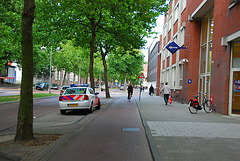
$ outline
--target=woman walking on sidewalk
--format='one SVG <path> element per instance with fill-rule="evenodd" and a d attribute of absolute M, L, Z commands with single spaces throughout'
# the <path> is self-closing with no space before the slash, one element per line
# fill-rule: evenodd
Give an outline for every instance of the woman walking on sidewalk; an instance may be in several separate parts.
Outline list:
<path fill-rule="evenodd" d="M 163 90 L 164 92 L 164 100 L 166 105 L 167 105 L 170 92 L 170 86 L 168 86 L 168 82 L 167 81 L 160 91 L 160 95 Z"/>

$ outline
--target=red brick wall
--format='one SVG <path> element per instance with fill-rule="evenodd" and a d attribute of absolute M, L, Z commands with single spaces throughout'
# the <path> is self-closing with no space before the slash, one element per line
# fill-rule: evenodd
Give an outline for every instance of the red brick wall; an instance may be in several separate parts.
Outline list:
<path fill-rule="evenodd" d="M 177 4 L 178 0 L 175 0 L 175 5 L 174 6 Z"/>
<path fill-rule="evenodd" d="M 175 35 L 178 31 L 178 20 L 174 23 L 173 30 L 173 35 Z"/>
<path fill-rule="evenodd" d="M 162 39 L 162 35 L 160 35 L 159 50 L 160 52 L 162 49 L 162 42 L 163 44 Z"/>
<path fill-rule="evenodd" d="M 185 100 L 188 100 L 194 96 L 197 95 L 198 91 L 198 87 L 199 67 L 199 62 L 200 44 L 200 40 L 201 26 L 199 21 L 191 21 L 193 22 L 188 21 L 186 25 L 186 31 L 185 29 L 186 36 L 185 41 L 187 45 L 187 51 L 186 58 L 189 60 L 188 63 L 184 63 L 183 70 L 184 70 L 183 75 L 183 86 L 182 93 Z M 188 79 L 192 79 L 192 83 L 190 84 L 188 84 Z M 181 58 L 181 53 L 180 56 Z"/>
<path fill-rule="evenodd" d="M 217 112 L 223 113 L 224 114 L 228 114 L 229 92 L 230 65 L 231 55 L 231 44 L 228 44 L 228 46 L 221 46 L 221 38 L 232 34 L 235 32 L 240 30 L 240 4 L 235 5 L 233 8 L 229 9 L 230 1 L 222 0 L 218 0 L 214 5 L 214 17 L 213 40 L 213 46 L 212 51 L 213 53 L 212 58 L 211 83 L 211 89 L 210 89 Z"/>
<path fill-rule="evenodd" d="M 168 68 L 170 64 L 170 57 L 168 57 L 166 61 L 167 61 L 166 64 L 167 62 L 166 66 L 167 65 L 166 67 Z"/>
<path fill-rule="evenodd" d="M 163 45 L 165 48 L 166 44 L 166 36 L 163 40 Z"/>
<path fill-rule="evenodd" d="M 231 55 L 231 43 L 228 43 L 228 46 L 221 46 L 221 38 L 228 36 L 240 30 L 240 3 L 229 9 L 230 0 L 215 0 L 214 5 L 214 17 L 213 40 L 212 55 L 211 76 L 210 93 L 213 97 L 213 99 L 217 112 L 224 114 L 228 114 L 229 94 L 230 63 Z M 198 90 L 199 68 L 200 43 L 201 33 L 201 21 L 193 20 L 195 21 L 188 21 L 188 16 L 192 14 L 196 9 L 204 0 L 187 0 L 187 7 L 181 15 L 181 24 L 186 21 L 185 34 L 185 39 L 184 46 L 187 46 L 187 50 L 180 49 L 179 59 L 187 58 L 189 61 L 183 65 L 183 84 L 181 94 L 186 101 L 194 97 L 192 96 L 197 95 Z M 176 64 L 176 54 L 173 54 L 172 59 L 172 64 Z M 167 63 L 167 68 L 169 65 L 169 57 L 167 60 L 162 62 L 163 64 Z M 178 31 L 174 24 L 173 32 L 174 34 Z M 169 40 L 171 39 L 170 31 L 167 35 Z M 188 79 L 192 79 L 192 83 L 188 85 Z M 163 41 L 164 47 L 166 44 L 166 38 L 164 38 Z M 169 16 L 172 12 L 172 9 L 169 10 Z M 164 84 L 160 84 L 160 87 Z M 166 18 L 165 21 L 166 24 Z"/>
<path fill-rule="evenodd" d="M 171 15 L 173 6 L 172 5 L 172 0 L 170 3 L 170 8 L 168 12 L 169 15 Z"/>
<path fill-rule="evenodd" d="M 176 53 L 175 53 L 173 54 L 172 55 L 172 65 L 176 63 Z"/>

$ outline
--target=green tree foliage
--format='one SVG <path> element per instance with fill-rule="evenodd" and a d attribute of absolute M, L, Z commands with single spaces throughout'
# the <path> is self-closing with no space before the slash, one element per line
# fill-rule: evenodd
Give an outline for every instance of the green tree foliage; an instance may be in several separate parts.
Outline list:
<path fill-rule="evenodd" d="M 108 67 L 109 71 L 108 75 L 113 76 L 112 80 L 113 79 L 124 80 L 128 80 L 133 83 L 136 84 L 138 81 L 138 77 L 143 69 L 144 60 L 144 56 L 140 50 L 124 51 L 126 50 L 118 49 L 116 54 L 109 54 L 108 59 Z M 123 83 L 126 84 L 126 82 Z"/>
<path fill-rule="evenodd" d="M 4 72 L 6 74 L 5 68 L 5 64 L 9 61 L 10 62 L 16 61 L 18 64 L 21 58 L 21 22 L 22 2 L 20 1 L 5 0 L 0 2 L 0 40 L 0 71 Z"/>
<path fill-rule="evenodd" d="M 87 49 L 75 46 L 74 45 L 74 41 L 69 40 L 65 42 L 67 43 L 60 43 L 60 47 L 62 48 L 61 52 L 54 52 L 53 59 L 53 66 L 57 68 L 58 71 L 64 70 L 66 74 L 67 73 L 73 72 L 75 75 L 79 75 L 79 68 L 81 68 L 81 77 L 83 77 L 87 74 L 84 73 L 88 72 L 87 60 L 89 60 L 89 53 L 88 55 L 89 50 Z"/>
<path fill-rule="evenodd" d="M 126 49 L 129 48 L 129 44 L 131 44 L 132 48 L 141 48 L 144 44 L 143 38 L 148 35 L 156 24 L 156 17 L 158 16 L 168 8 L 165 5 L 165 0 L 150 0 L 146 1 L 140 0 L 133 1 L 125 0 L 116 0 L 112 1 L 108 0 L 65 0 L 56 2 L 48 1 L 44 3 L 45 8 L 41 10 L 41 16 L 46 19 L 45 25 L 48 29 L 48 36 L 65 34 L 64 35 L 69 38 L 74 36 L 79 45 L 84 46 L 88 46 L 90 49 L 90 57 L 89 68 L 91 85 L 94 89 L 94 76 L 93 72 L 94 54 L 96 51 L 96 47 L 103 41 L 101 38 L 105 33 L 110 33 L 114 39 Z M 57 42 L 58 38 L 56 39 L 49 39 L 49 41 Z M 41 29 L 41 26 L 37 27 Z M 125 43 L 119 43 L 124 41 Z"/>

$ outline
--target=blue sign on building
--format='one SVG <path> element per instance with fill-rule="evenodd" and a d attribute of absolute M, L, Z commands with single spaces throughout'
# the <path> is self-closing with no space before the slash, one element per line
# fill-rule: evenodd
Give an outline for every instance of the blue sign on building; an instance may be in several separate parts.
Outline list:
<path fill-rule="evenodd" d="M 192 79 L 188 79 L 188 84 L 191 84 L 192 83 Z"/>
<path fill-rule="evenodd" d="M 167 51 L 170 51 L 173 55 L 177 50 L 182 49 L 187 49 L 187 47 L 179 47 L 174 41 L 170 43 L 165 47 L 169 50 Z"/>

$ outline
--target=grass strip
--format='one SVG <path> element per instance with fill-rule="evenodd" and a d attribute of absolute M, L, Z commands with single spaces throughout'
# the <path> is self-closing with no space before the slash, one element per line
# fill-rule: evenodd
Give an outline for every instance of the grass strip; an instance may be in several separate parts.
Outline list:
<path fill-rule="evenodd" d="M 13 101 L 17 101 L 20 100 L 20 95 L 13 95 L 11 96 L 0 96 L 0 103 Z M 48 97 L 52 96 L 56 96 L 59 94 L 55 94 L 43 93 L 35 93 L 34 95 L 33 93 L 33 98 Z"/>

